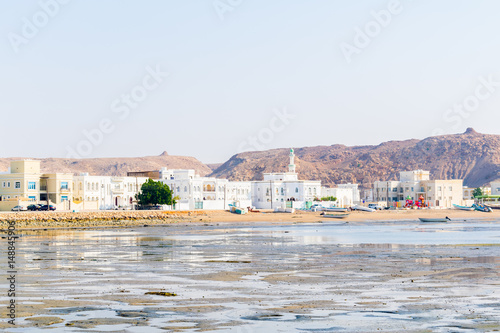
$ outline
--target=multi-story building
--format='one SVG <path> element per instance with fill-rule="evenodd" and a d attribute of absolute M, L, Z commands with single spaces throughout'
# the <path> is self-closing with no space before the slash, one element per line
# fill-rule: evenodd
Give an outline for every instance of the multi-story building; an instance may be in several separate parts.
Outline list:
<path fill-rule="evenodd" d="M 339 207 L 350 207 L 356 204 L 360 203 L 360 192 L 358 188 L 358 184 L 340 184 L 336 187 L 330 188 L 322 187 L 322 192 L 321 197 L 333 197 L 337 198 L 335 205 Z"/>
<path fill-rule="evenodd" d="M 466 186 L 464 186 L 463 189 L 463 199 L 466 200 L 474 200 L 474 196 L 473 194 L 476 189 L 477 188 L 470 188 Z M 492 187 L 480 187 L 481 191 L 482 191 L 483 195 L 492 195 Z"/>
<path fill-rule="evenodd" d="M 408 171 L 400 172 L 400 181 L 378 181 L 374 182 L 373 189 L 374 201 L 378 201 L 387 202 L 388 206 L 404 205 L 407 198 L 414 201 L 423 198 L 430 207 L 444 207 L 451 208 L 453 204 L 461 205 L 463 202 L 463 180 L 430 180 L 429 171 L 420 170 Z"/>
<path fill-rule="evenodd" d="M 160 170 L 160 181 L 168 185 L 172 189 L 174 197 L 178 197 L 176 209 L 190 209 L 223 210 L 229 208 L 229 204 L 235 204 L 241 207 L 246 207 L 251 206 L 251 186 L 250 182 L 233 182 L 226 179 L 219 179 L 212 177 L 201 177 L 196 174 L 195 170 L 183 170 L 181 169 L 171 170 L 164 168 Z"/>
<path fill-rule="evenodd" d="M 41 173 L 40 160 L 22 160 L 20 161 L 12 161 L 9 172 L 0 174 L 0 201 L 4 202 L 0 207 L 3 210 L 7 210 L 18 201 L 49 204 L 55 205 L 59 209 L 70 209 L 71 202 L 73 198 L 73 175 L 69 173 Z"/>
<path fill-rule="evenodd" d="M 94 176 L 87 173 L 83 173 L 74 177 L 74 196 L 76 200 L 82 204 L 82 210 L 96 209 L 105 210 L 122 208 L 127 209 L 132 209 L 136 201 L 135 197 L 140 190 L 143 184 L 148 181 L 149 177 L 124 177 L 102 176 Z"/>
<path fill-rule="evenodd" d="M 263 181 L 252 181 L 252 205 L 260 209 L 272 209 L 284 207 L 284 206 L 296 208 L 306 208 L 311 205 L 314 199 L 321 197 L 321 181 L 299 180 L 294 161 L 294 150 L 290 149 L 290 156 L 289 171 L 284 173 L 264 173 Z"/>
<path fill-rule="evenodd" d="M 500 181 L 494 181 L 490 183 L 491 187 L 491 195 L 496 195 L 496 196 L 500 195 Z"/>

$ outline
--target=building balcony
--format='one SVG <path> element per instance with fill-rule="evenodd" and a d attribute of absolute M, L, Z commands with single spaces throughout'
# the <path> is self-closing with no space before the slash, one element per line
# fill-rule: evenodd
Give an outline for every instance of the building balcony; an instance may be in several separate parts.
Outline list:
<path fill-rule="evenodd" d="M 122 194 L 124 193 L 124 189 L 119 187 L 113 187 L 115 188 L 111 188 L 112 193 L 115 194 Z"/>
<path fill-rule="evenodd" d="M 60 192 L 65 193 L 69 193 L 71 190 L 67 187 L 61 187 L 60 190 Z"/>

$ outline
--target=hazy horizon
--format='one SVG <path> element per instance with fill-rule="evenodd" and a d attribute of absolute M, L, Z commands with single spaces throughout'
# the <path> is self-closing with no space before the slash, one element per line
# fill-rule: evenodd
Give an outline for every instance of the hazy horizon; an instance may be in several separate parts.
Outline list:
<path fill-rule="evenodd" d="M 205 163 L 222 163 L 241 151 L 340 144 L 348 146 L 377 145 L 383 142 L 421 139 L 438 134 L 463 133 L 468 126 L 481 133 L 498 134 L 500 95 L 499 47 L 496 38 L 500 23 L 496 17 L 500 4 L 495 1 L 421 1 L 401 0 L 344 2 L 340 1 L 258 0 L 149 1 L 144 3 L 128 0 L 113 2 L 54 0 L 0 2 L 0 66 L 1 108 L 6 119 L 2 134 L 5 143 L 0 151 L 0 157 L 65 158 L 129 157 L 156 156 L 167 150 L 169 155 L 192 156 Z"/>

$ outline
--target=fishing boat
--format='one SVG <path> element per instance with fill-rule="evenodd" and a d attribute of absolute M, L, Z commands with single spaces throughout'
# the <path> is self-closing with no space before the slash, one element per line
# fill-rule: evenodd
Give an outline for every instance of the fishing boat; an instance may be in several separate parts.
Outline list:
<path fill-rule="evenodd" d="M 351 208 L 354 210 L 357 210 L 369 212 L 375 212 L 376 210 L 371 208 L 359 205 L 355 205 Z"/>
<path fill-rule="evenodd" d="M 337 207 L 332 207 L 328 208 L 324 208 L 323 211 L 330 212 L 342 212 L 344 213 L 348 211 L 348 209 L 347 208 Z"/>
<path fill-rule="evenodd" d="M 343 219 L 347 218 L 350 214 L 348 213 L 344 213 L 346 214 L 323 214 L 322 217 L 330 218 Z"/>
<path fill-rule="evenodd" d="M 489 207 L 485 205 L 479 204 L 473 204 L 472 207 L 474 207 L 475 210 L 483 212 L 492 212 L 492 209 Z"/>
<path fill-rule="evenodd" d="M 248 212 L 246 208 L 237 207 L 237 206 L 230 204 L 229 203 L 229 208 L 230 212 L 236 214 L 240 214 L 242 215 L 247 213 Z"/>
<path fill-rule="evenodd" d="M 295 209 L 293 208 L 285 208 L 279 207 L 274 209 L 274 213 L 294 213 L 295 211 Z"/>
<path fill-rule="evenodd" d="M 422 222 L 447 222 L 452 220 L 447 217 L 443 218 L 420 218 L 418 219 Z"/>
<path fill-rule="evenodd" d="M 454 204 L 453 205 L 455 209 L 456 209 L 468 211 L 473 211 L 475 210 L 474 206 L 469 206 L 471 207 L 466 206 L 462 206 Z"/>

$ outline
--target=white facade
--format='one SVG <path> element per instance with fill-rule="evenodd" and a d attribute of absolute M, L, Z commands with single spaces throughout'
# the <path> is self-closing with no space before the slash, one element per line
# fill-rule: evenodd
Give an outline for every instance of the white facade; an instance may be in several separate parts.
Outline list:
<path fill-rule="evenodd" d="M 83 209 L 97 209 L 104 210 L 122 208 L 131 210 L 136 202 L 135 196 L 140 190 L 143 184 L 148 181 L 148 177 L 123 177 L 101 176 L 92 176 L 86 173 L 74 177 L 74 198 L 83 202 Z"/>
<path fill-rule="evenodd" d="M 211 177 L 201 177 L 195 173 L 195 170 L 184 170 L 180 169 L 174 170 L 170 170 L 163 168 L 160 172 L 160 181 L 168 185 L 173 191 L 173 197 L 179 196 L 178 204 L 176 208 L 181 209 L 189 209 L 224 210 L 229 209 L 229 204 L 235 204 L 241 207 L 247 207 L 251 206 L 251 186 L 250 182 L 232 182 L 225 179 L 219 179 Z"/>
<path fill-rule="evenodd" d="M 350 207 L 360 202 L 360 192 L 358 188 L 358 184 L 341 184 L 334 188 L 322 187 L 322 197 L 327 197 L 332 196 L 337 198 L 336 205 L 338 207 Z"/>
<path fill-rule="evenodd" d="M 431 207 L 452 208 L 454 204 L 463 205 L 463 180 L 429 180 L 429 171 L 418 170 L 410 171 L 401 172 L 399 181 L 375 181 L 373 191 L 374 201 L 381 202 L 387 202 L 388 207 L 397 205 L 401 207 L 405 204 L 406 198 L 410 198 L 414 201 L 424 197 L 425 202 Z"/>
<path fill-rule="evenodd" d="M 315 198 L 321 197 L 321 181 L 298 180 L 298 175 L 295 171 L 294 157 L 295 157 L 293 149 L 290 149 L 290 158 L 289 171 L 285 173 L 265 173 L 263 181 L 252 181 L 252 205 L 259 209 L 272 209 L 286 207 L 287 203 L 294 208 L 303 208 L 314 201 Z"/>
<path fill-rule="evenodd" d="M 500 181 L 498 182 L 491 182 L 491 195 L 500 195 Z"/>

